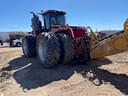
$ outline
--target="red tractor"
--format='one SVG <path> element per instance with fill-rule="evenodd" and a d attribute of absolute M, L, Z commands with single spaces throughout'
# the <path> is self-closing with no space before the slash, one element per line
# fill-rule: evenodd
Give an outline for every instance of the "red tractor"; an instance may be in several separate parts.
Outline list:
<path fill-rule="evenodd" d="M 32 20 L 32 35 L 25 36 L 23 39 L 23 47 L 22 47 L 24 55 L 27 57 L 33 57 L 38 56 L 41 62 L 44 67 L 53 67 L 54 65 L 61 64 L 68 64 L 73 62 L 71 61 L 77 60 L 88 61 L 90 58 L 90 52 L 89 47 L 90 41 L 89 37 L 87 33 L 87 29 L 85 27 L 75 26 L 69 26 L 65 21 L 65 14 L 67 14 L 63 11 L 53 10 L 47 10 L 49 11 L 39 13 L 43 16 L 44 24 L 44 26 L 42 26 L 40 19 L 39 21 L 39 16 L 32 12 L 33 15 Z"/>

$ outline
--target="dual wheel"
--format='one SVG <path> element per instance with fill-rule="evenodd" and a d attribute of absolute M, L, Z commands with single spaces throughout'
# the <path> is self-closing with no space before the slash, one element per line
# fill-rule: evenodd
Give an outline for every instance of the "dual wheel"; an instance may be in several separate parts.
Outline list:
<path fill-rule="evenodd" d="M 35 57 L 37 55 L 43 66 L 48 68 L 51 67 L 52 67 L 58 64 L 63 63 L 63 64 L 70 63 L 73 59 L 74 47 L 72 38 L 67 34 L 58 32 L 59 33 L 54 34 L 49 32 L 50 33 L 44 33 L 39 36 L 36 38 L 35 38 L 32 36 L 27 36 L 23 38 L 23 42 L 22 51 L 23 49 L 24 56 L 29 57 Z"/>

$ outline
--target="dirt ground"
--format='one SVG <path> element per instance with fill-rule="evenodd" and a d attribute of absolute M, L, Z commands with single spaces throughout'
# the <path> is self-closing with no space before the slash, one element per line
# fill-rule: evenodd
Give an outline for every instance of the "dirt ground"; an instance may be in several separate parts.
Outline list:
<path fill-rule="evenodd" d="M 0 47 L 0 70 L 1 68 L 0 75 L 0 96 L 124 96 L 128 95 L 128 52 L 112 56 L 107 57 L 96 61 L 92 61 L 91 64 L 87 65 L 83 64 L 71 65 L 59 65 L 54 68 L 50 69 L 44 69 L 36 58 L 29 59 L 22 56 L 22 52 L 21 48 L 11 48 L 7 46 L 2 46 L 4 47 Z"/>

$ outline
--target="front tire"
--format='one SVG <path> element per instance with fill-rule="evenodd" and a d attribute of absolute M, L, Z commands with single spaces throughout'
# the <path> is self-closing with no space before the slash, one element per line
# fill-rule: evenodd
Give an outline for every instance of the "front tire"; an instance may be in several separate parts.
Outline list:
<path fill-rule="evenodd" d="M 56 38 L 55 34 L 51 33 L 45 33 L 41 35 L 40 35 L 37 40 L 38 44 L 37 42 L 37 48 L 38 58 L 39 58 L 41 62 L 44 67 L 49 68 L 54 66 L 58 64 L 60 60 L 60 54 L 59 43 L 57 37 Z"/>
<path fill-rule="evenodd" d="M 64 64 L 68 64 L 71 63 L 74 57 L 74 45 L 72 44 L 74 44 L 72 39 L 71 36 L 67 35 L 69 34 L 59 32 L 57 33 L 56 34 L 57 38 L 58 37 L 61 49 L 62 58 L 62 62 L 60 63 Z"/>
<path fill-rule="evenodd" d="M 36 39 L 32 36 L 25 36 L 22 41 L 22 47 L 23 53 L 25 57 L 31 58 L 36 56 Z"/>

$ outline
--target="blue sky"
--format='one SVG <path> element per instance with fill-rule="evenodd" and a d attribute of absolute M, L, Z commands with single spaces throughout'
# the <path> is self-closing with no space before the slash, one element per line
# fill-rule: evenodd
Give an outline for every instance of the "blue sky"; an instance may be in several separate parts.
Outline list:
<path fill-rule="evenodd" d="M 63 10 L 67 12 L 66 19 L 67 17 L 67 23 L 71 25 L 72 25 L 91 26 L 94 30 L 99 29 L 97 30 L 112 29 L 122 29 L 124 20 L 128 18 L 128 0 L 1 0 L 0 3 L 0 31 L 31 31 L 31 26 L 30 28 L 31 22 L 31 15 L 29 12 L 31 11 L 40 12 L 41 9 L 45 10 L 52 9 L 58 9 Z M 40 18 L 41 20 L 43 19 L 41 18 Z"/>

